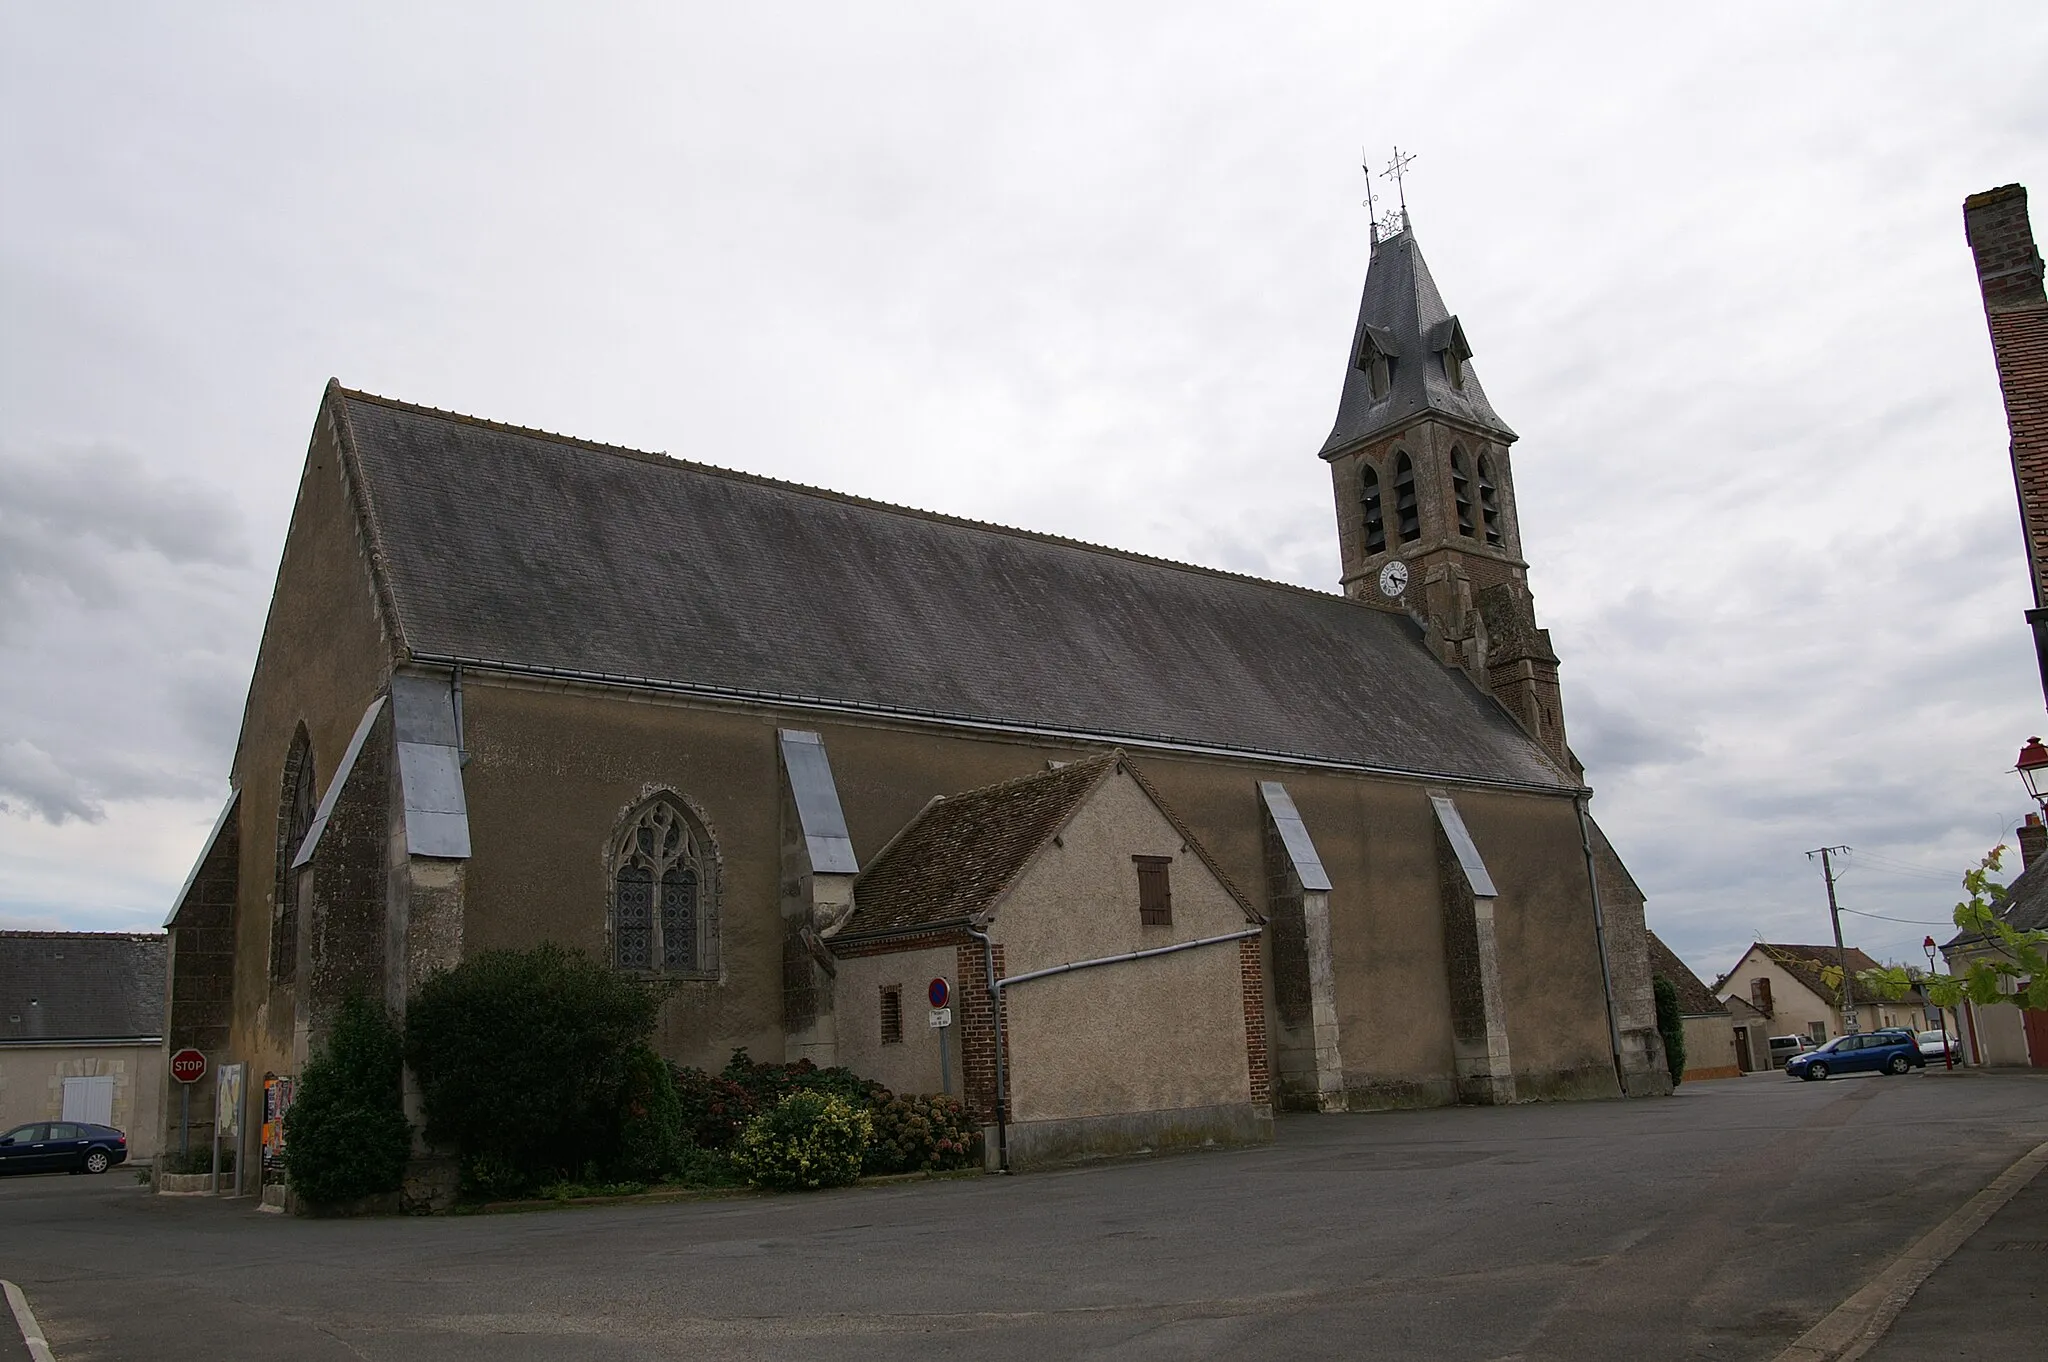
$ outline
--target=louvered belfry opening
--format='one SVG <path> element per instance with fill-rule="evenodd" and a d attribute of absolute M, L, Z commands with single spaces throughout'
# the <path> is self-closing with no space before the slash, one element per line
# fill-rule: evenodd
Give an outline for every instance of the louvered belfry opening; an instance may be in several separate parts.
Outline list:
<path fill-rule="evenodd" d="M 1470 479 L 1468 474 L 1465 456 L 1461 448 L 1454 446 L 1451 452 L 1451 463 L 1454 499 L 1458 532 L 1465 537 L 1475 537 Z"/>
<path fill-rule="evenodd" d="M 1414 542 L 1421 537 L 1414 470 L 1410 457 L 1404 452 L 1397 455 L 1394 490 L 1398 539 L 1404 543 Z"/>
<path fill-rule="evenodd" d="M 1503 542 L 1500 519 L 1499 495 L 1489 456 L 1482 454 L 1478 461 L 1480 506 L 1485 542 L 1492 546 L 1500 546 Z"/>
<path fill-rule="evenodd" d="M 1365 545 L 1365 552 L 1369 555 L 1381 553 L 1386 549 L 1386 535 L 1382 504 L 1380 479 L 1376 470 L 1369 465 L 1363 465 L 1361 472 L 1361 497 Z"/>

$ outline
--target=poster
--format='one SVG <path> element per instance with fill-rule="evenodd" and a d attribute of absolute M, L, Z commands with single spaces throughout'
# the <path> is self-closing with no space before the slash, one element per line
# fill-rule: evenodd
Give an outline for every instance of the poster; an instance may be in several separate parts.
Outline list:
<path fill-rule="evenodd" d="M 232 1141 L 240 1136 L 244 1066 L 240 1064 L 222 1065 L 216 1070 L 216 1097 L 215 1128 L 218 1138 Z"/>
<path fill-rule="evenodd" d="M 290 1076 L 270 1075 L 264 1079 L 263 1096 L 263 1123 L 261 1132 L 262 1162 L 265 1182 L 283 1180 L 284 1121 L 292 1100 L 293 1080 Z"/>

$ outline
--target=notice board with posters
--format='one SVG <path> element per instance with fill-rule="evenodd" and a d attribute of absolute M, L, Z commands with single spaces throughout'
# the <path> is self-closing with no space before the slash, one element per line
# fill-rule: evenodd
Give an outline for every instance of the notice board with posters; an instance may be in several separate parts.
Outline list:
<path fill-rule="evenodd" d="M 293 1079 L 289 1076 L 271 1074 L 263 1080 L 263 1115 L 261 1135 L 261 1160 L 265 1183 L 282 1182 L 284 1178 L 284 1120 L 292 1101 Z"/>

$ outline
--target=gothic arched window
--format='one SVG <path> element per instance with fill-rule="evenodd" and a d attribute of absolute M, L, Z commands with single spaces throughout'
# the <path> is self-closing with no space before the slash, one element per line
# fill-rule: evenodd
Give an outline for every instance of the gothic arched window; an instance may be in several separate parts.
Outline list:
<path fill-rule="evenodd" d="M 1499 495 L 1489 456 L 1482 454 L 1478 462 L 1480 505 L 1485 540 L 1489 545 L 1500 546 L 1504 543 L 1501 525 Z"/>
<path fill-rule="evenodd" d="M 316 783 L 309 737 L 303 722 L 298 726 L 283 768 L 278 813 L 270 965 L 270 975 L 274 982 L 290 982 L 295 978 L 298 908 L 296 878 L 290 865 L 308 834 L 316 811 Z"/>
<path fill-rule="evenodd" d="M 1364 535 L 1364 552 L 1369 555 L 1382 553 L 1387 546 L 1383 514 L 1380 479 L 1374 468 L 1366 464 L 1361 466 L 1361 495 Z"/>
<path fill-rule="evenodd" d="M 1400 541 L 1405 543 L 1417 541 L 1421 536 L 1414 470 L 1411 460 L 1405 452 L 1397 454 L 1394 489 L 1397 533 Z"/>
<path fill-rule="evenodd" d="M 1468 537 L 1475 536 L 1471 497 L 1471 486 L 1463 450 L 1454 446 L 1451 452 L 1451 463 L 1454 500 L 1458 533 Z"/>
<path fill-rule="evenodd" d="M 633 812 L 614 844 L 612 860 L 611 951 L 613 962 L 620 970 L 679 975 L 715 974 L 716 921 L 715 916 L 716 863 L 710 840 L 702 825 L 670 795 L 658 795 Z"/>

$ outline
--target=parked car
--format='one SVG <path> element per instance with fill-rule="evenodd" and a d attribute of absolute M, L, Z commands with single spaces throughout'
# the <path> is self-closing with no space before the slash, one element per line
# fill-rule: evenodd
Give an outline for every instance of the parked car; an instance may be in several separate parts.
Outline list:
<path fill-rule="evenodd" d="M 1960 1065 L 1965 1062 L 1959 1035 L 1936 1029 L 1918 1032 L 1916 1038 L 1922 1057 L 1930 1063 L 1942 1061 L 1949 1055 L 1953 1055 L 1954 1064 Z"/>
<path fill-rule="evenodd" d="M 1808 1053 L 1796 1056 L 1785 1065 L 1788 1075 L 1808 1080 L 1823 1080 L 1835 1073 L 1874 1072 L 1882 1074 L 1904 1074 L 1911 1068 L 1926 1068 L 1926 1062 L 1913 1032 L 1902 1030 L 1882 1030 L 1870 1033 L 1841 1036 Z"/>
<path fill-rule="evenodd" d="M 0 1135 L 0 1173 L 65 1171 L 98 1174 L 127 1159 L 128 1147 L 124 1132 L 108 1126 L 75 1122 L 44 1122 L 20 1126 Z"/>
<path fill-rule="evenodd" d="M 1815 1048 L 1816 1043 L 1805 1035 L 1793 1034 L 1769 1038 L 1769 1048 L 1772 1065 L 1782 1069 L 1791 1058 Z"/>

